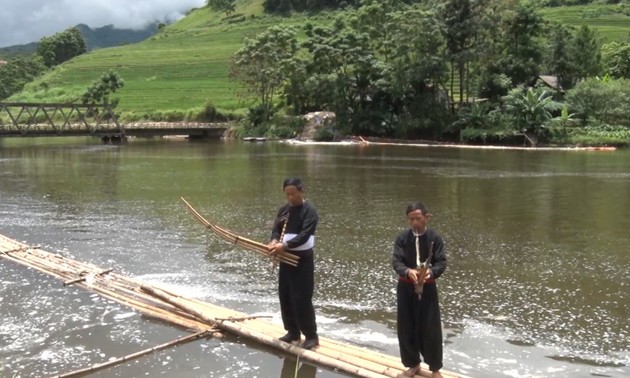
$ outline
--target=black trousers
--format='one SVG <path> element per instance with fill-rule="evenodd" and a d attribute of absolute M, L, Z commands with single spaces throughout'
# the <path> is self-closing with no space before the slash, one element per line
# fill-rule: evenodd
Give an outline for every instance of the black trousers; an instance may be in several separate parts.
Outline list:
<path fill-rule="evenodd" d="M 298 336 L 301 332 L 307 338 L 311 338 L 317 336 L 317 329 L 315 319 L 315 313 L 312 301 L 314 286 L 314 259 L 312 250 L 300 252 L 300 258 L 297 268 L 280 262 L 279 275 L 279 298 L 282 318 L 285 330 Z"/>
<path fill-rule="evenodd" d="M 443 364 L 442 334 L 440 312 L 438 300 L 437 286 L 433 284 L 425 285 L 421 299 L 419 300 L 412 284 L 399 281 L 397 288 L 397 330 L 401 359 L 404 366 L 413 367 L 420 363 L 420 354 L 429 366 L 431 371 L 436 371 L 442 368 Z"/>

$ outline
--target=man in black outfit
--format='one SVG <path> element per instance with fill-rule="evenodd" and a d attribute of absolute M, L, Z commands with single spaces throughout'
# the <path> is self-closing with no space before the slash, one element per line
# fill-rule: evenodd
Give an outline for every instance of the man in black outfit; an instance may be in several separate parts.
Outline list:
<path fill-rule="evenodd" d="M 314 262 L 313 249 L 315 241 L 314 235 L 318 221 L 318 215 L 316 209 L 305 200 L 302 182 L 299 178 L 287 178 L 282 185 L 288 202 L 279 209 L 268 247 L 273 255 L 284 251 L 300 256 L 299 261 L 296 267 L 280 262 L 279 275 L 279 298 L 283 323 L 287 334 L 279 338 L 288 343 L 301 340 L 301 332 L 306 337 L 301 346 L 306 349 L 310 349 L 319 344 L 315 319 L 315 313 L 312 301 L 314 286 Z"/>
<path fill-rule="evenodd" d="M 397 287 L 397 329 L 400 353 L 403 365 L 409 369 L 402 375 L 412 377 L 420 372 L 420 354 L 429 366 L 432 378 L 440 378 L 443 359 L 441 321 L 437 287 L 435 282 L 446 269 L 447 257 L 443 240 L 434 230 L 427 228 L 430 215 L 425 205 L 419 201 L 408 205 L 406 212 L 410 228 L 400 233 L 395 242 L 392 261 L 394 270 L 399 276 Z M 429 259 L 429 264 L 424 277 L 420 277 L 418 267 Z M 424 284 L 420 295 L 416 288 L 419 281 Z"/>

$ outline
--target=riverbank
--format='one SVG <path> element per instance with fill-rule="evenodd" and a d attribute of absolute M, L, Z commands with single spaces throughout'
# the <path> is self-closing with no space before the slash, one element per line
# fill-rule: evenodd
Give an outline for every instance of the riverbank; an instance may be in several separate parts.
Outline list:
<path fill-rule="evenodd" d="M 381 146 L 407 146 L 433 148 L 431 147 L 443 148 L 493 150 L 511 150 L 534 151 L 615 151 L 618 149 L 613 146 L 546 146 L 538 147 L 516 146 L 486 145 L 475 145 L 435 142 L 429 141 L 399 140 L 371 138 L 365 138 L 358 136 L 331 142 L 293 139 L 283 140 L 284 143 L 300 145 L 298 144 L 337 145 Z"/>

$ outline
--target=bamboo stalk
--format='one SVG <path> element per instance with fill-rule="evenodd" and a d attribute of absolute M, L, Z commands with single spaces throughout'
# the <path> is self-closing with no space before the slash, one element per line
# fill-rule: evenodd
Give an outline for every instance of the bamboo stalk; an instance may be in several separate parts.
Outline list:
<path fill-rule="evenodd" d="M 404 368 L 398 357 L 373 351 L 362 347 L 349 344 L 345 344 L 331 339 L 320 337 L 320 345 L 317 349 L 318 353 L 325 354 L 333 358 L 349 361 L 351 363 L 354 361 L 366 361 L 381 365 L 386 375 L 391 376 L 397 376 Z M 247 329 L 251 332 L 263 332 L 277 338 L 283 334 L 282 330 L 276 325 L 267 321 L 262 321 L 258 320 L 250 322 L 244 321 L 241 326 L 243 329 Z M 191 300 L 174 293 L 166 293 L 180 299 L 196 302 L 194 304 L 203 307 L 197 311 L 202 312 L 217 313 L 215 306 L 206 302 Z M 430 376 L 430 372 L 427 365 L 423 363 L 420 376 Z M 459 375 L 444 371 L 442 373 L 443 377 L 447 378 L 462 377 Z M 212 318 L 216 321 L 220 318 Z"/>
<path fill-rule="evenodd" d="M 78 278 L 67 281 L 64 282 L 63 285 L 66 286 L 79 282 L 85 281 L 86 280 L 89 273 L 88 274 Z M 105 274 L 109 273 L 113 271 L 113 267 L 96 273 L 95 276 L 101 276 Z"/>
<path fill-rule="evenodd" d="M 361 377 L 375 378 L 383 376 L 383 372 L 377 372 L 343 361 L 339 361 L 312 351 L 297 347 L 283 342 L 263 333 L 249 331 L 238 325 L 230 322 L 215 323 L 214 319 L 210 318 L 193 308 L 182 303 L 183 301 L 172 297 L 167 294 L 150 287 L 143 287 L 142 290 L 146 291 L 155 296 L 185 311 L 188 311 L 201 319 L 212 323 L 216 326 L 236 334 L 246 336 L 264 344 L 272 346 L 290 353 L 298 355 L 303 358 L 331 368 L 338 369 L 351 374 Z"/>
<path fill-rule="evenodd" d="M 79 283 L 80 286 L 97 292 L 106 298 L 135 309 L 148 316 L 172 323 L 176 323 L 195 330 L 203 329 L 207 329 L 207 324 L 200 322 L 189 314 L 178 309 L 141 292 L 130 289 L 124 287 L 124 284 L 118 283 L 117 290 L 125 291 L 127 295 L 120 295 L 111 289 L 111 284 L 115 284 L 116 281 L 105 282 L 101 279 L 100 283 L 98 279 L 92 284 Z M 66 279 L 70 276 L 76 276 L 76 271 L 75 273 L 67 271 L 63 274 L 56 268 L 52 262 L 33 255 L 28 255 L 20 256 L 14 255 L 8 257 L 8 259 L 44 273 L 48 273 L 61 279 Z M 80 266 L 85 264 L 78 263 L 76 268 L 79 272 L 86 269 L 92 269 L 92 267 Z M 163 308 L 166 304 L 169 308 Z"/>
<path fill-rule="evenodd" d="M 285 352 L 299 356 L 321 365 L 346 372 L 353 375 L 369 377 L 394 377 L 403 371 L 402 364 L 393 356 L 383 354 L 356 346 L 342 343 L 324 338 L 320 338 L 320 345 L 311 351 L 281 342 L 277 339 L 282 331 L 278 325 L 260 318 L 265 316 L 251 316 L 195 299 L 188 298 L 154 285 L 148 285 L 139 280 L 113 273 L 101 276 L 96 276 L 93 282 L 77 282 L 77 286 L 97 292 L 105 298 L 133 308 L 144 315 L 194 330 L 205 331 L 212 325 L 238 335 L 247 337 Z M 63 280 L 74 279 L 88 271 L 100 271 L 100 267 L 66 258 L 60 255 L 40 250 L 25 250 L 9 254 L 0 254 L 4 258 L 57 277 Z M 18 249 L 27 245 L 0 236 L 0 251 Z M 146 292 L 142 287 L 152 287 L 155 292 L 168 296 L 171 302 Z M 421 373 L 415 377 L 430 375 L 430 371 L 423 364 Z M 445 378 L 462 377 L 453 373 L 445 371 L 441 373 Z"/>
<path fill-rule="evenodd" d="M 271 318 L 271 316 L 267 316 L 262 315 L 258 316 L 252 316 L 238 317 L 218 318 L 213 319 L 218 322 L 227 321 L 231 321 L 236 322 L 240 321 L 257 319 L 262 318 Z"/>
<path fill-rule="evenodd" d="M 324 348 L 329 350 L 328 354 L 337 353 L 336 355 L 341 355 L 345 354 L 353 358 L 357 358 L 384 365 L 387 368 L 395 369 L 399 372 L 403 367 L 399 359 L 393 356 L 378 354 L 362 347 L 338 343 L 332 340 L 320 337 L 320 347 L 318 347 L 318 352 L 323 353 Z M 254 331 L 262 331 L 276 337 L 283 335 L 281 329 L 275 324 L 266 321 L 246 322 L 242 322 L 242 327 L 250 329 Z M 201 301 L 193 299 L 188 299 L 176 293 L 170 292 L 160 287 L 159 289 L 176 298 L 180 298 L 189 301 L 196 305 L 203 307 L 199 312 L 205 312 L 203 309 L 210 313 L 216 313 L 218 309 L 214 305 Z M 213 318 L 214 321 L 218 321 L 223 320 L 223 318 Z M 243 316 L 237 319 L 244 319 Z M 445 377 L 449 377 L 446 373 Z"/>
<path fill-rule="evenodd" d="M 17 252 L 22 252 L 30 249 L 34 249 L 41 248 L 38 246 L 20 246 L 20 247 L 4 251 L 0 251 L 1 254 L 9 254 Z"/>
<path fill-rule="evenodd" d="M 197 339 L 214 332 L 210 330 L 204 330 L 188 336 L 181 337 L 172 341 L 134 353 L 103 363 L 93 365 L 90 367 L 63 374 L 54 376 L 56 378 L 65 378 L 74 377 L 88 373 L 93 373 L 106 368 L 133 360 L 148 354 L 159 351 L 166 348 L 183 344 Z"/>

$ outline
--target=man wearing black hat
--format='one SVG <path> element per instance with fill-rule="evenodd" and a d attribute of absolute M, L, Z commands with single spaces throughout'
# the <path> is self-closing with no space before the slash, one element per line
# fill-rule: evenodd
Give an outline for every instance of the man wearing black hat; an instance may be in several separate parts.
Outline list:
<path fill-rule="evenodd" d="M 303 184 L 299 178 L 287 178 L 282 185 L 288 203 L 280 207 L 268 246 L 271 253 L 276 254 L 285 251 L 299 256 L 299 262 L 296 267 L 280 262 L 279 275 L 279 298 L 283 323 L 287 334 L 279 338 L 282 341 L 290 343 L 301 339 L 301 334 L 305 335 L 305 339 L 301 346 L 306 349 L 310 349 L 319 344 L 315 319 L 315 313 L 312 301 L 314 286 L 314 262 L 313 249 L 315 241 L 314 235 L 318 221 L 318 215 L 316 209 L 304 199 Z"/>

